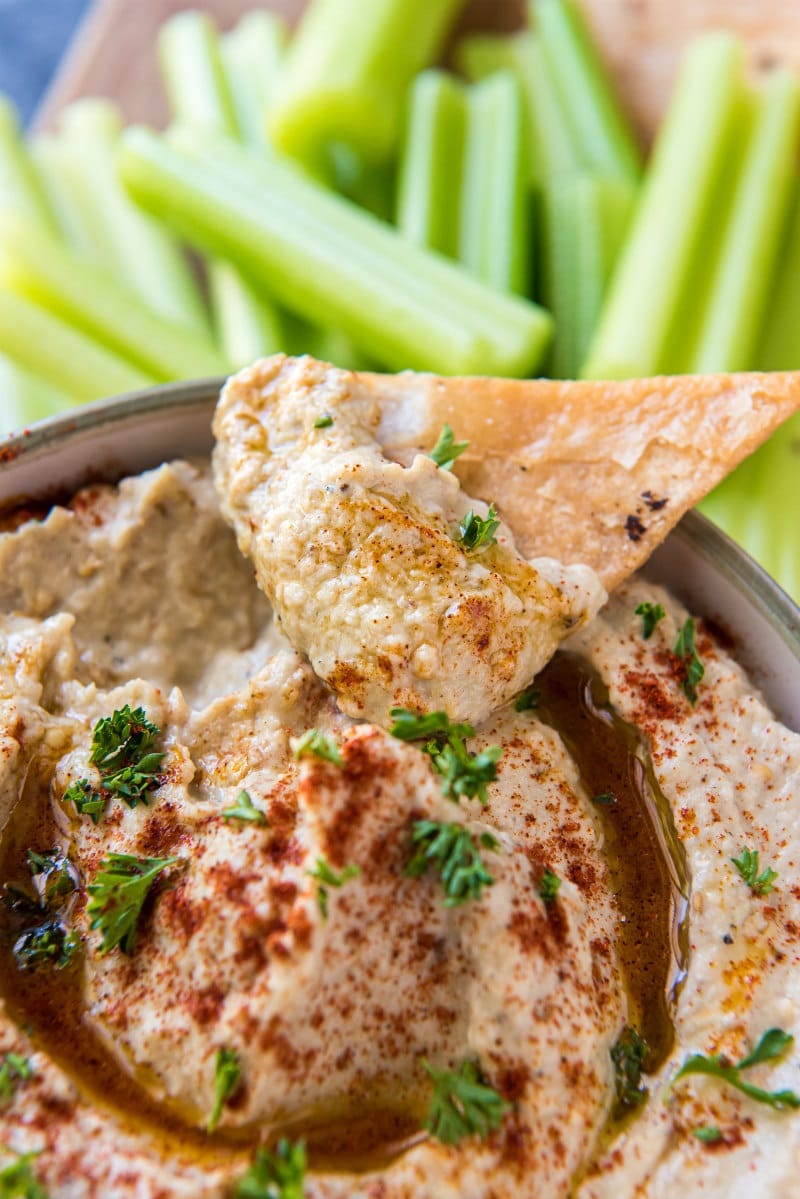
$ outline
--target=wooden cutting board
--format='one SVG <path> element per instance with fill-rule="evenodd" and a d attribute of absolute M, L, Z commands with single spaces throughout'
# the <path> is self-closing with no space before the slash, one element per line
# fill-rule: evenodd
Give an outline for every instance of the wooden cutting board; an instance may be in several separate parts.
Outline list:
<path fill-rule="evenodd" d="M 796 0 L 581 0 L 627 107 L 645 137 L 650 137 L 666 104 L 683 47 L 692 35 L 708 28 L 726 28 L 740 32 L 749 43 L 755 71 L 781 61 L 800 69 L 800 2 Z M 155 34 L 162 20 L 179 9 L 202 6 L 216 18 L 222 28 L 229 28 L 243 12 L 259 5 L 250 0 L 134 0 L 95 0 L 40 110 L 37 127 L 51 126 L 59 109 L 80 95 L 105 95 L 119 101 L 127 120 L 163 124 L 166 114 L 154 53 Z M 468 0 L 464 23 L 473 28 L 515 28 L 524 22 L 525 0 Z M 295 22 L 305 0 L 266 0 L 264 4 Z"/>

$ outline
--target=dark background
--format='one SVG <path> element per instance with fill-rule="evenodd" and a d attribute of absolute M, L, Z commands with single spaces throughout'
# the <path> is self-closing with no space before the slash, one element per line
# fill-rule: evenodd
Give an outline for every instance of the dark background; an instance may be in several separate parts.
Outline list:
<path fill-rule="evenodd" d="M 89 0 L 0 0 L 0 91 L 9 95 L 18 107 L 22 120 L 28 123 L 55 70 L 59 60 L 84 12 L 89 6 Z"/>

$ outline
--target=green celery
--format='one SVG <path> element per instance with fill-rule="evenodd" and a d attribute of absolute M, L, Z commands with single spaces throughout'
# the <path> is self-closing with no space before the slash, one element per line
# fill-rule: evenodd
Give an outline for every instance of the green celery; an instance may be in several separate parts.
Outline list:
<path fill-rule="evenodd" d="M 206 338 L 184 325 L 167 321 L 144 304 L 137 295 L 121 284 L 106 270 L 77 256 L 45 231 L 11 214 L 0 214 L 0 277 L 6 289 L 52 311 L 54 315 L 72 324 L 159 382 L 223 373 L 227 365 Z"/>
<path fill-rule="evenodd" d="M 551 334 L 551 317 L 535 305 L 518 297 L 502 296 L 440 256 L 410 244 L 393 229 L 322 188 L 284 162 L 257 157 L 234 144 L 178 129 L 167 139 L 141 128 L 126 131 L 120 162 L 123 178 L 137 201 L 159 215 L 200 248 L 229 257 L 270 290 L 277 300 L 307 319 L 337 326 L 390 368 L 417 368 L 447 373 L 528 374 L 540 363 Z"/>
<path fill-rule="evenodd" d="M 288 31 L 285 21 L 277 14 L 269 11 L 253 10 L 244 14 L 233 29 L 221 37 L 221 54 L 227 82 L 242 139 L 248 145 L 267 151 L 271 148 L 266 127 L 267 113 L 279 74 L 288 41 Z"/>
<path fill-rule="evenodd" d="M 555 318 L 555 336 L 550 358 L 550 374 L 562 378 L 574 378 L 580 370 L 597 323 L 610 276 L 633 212 L 637 189 L 629 180 L 588 175 L 556 177 L 544 190 L 541 229 L 541 252 L 544 302 Z"/>
<path fill-rule="evenodd" d="M 493 72 L 504 68 L 513 71 L 520 85 L 524 103 L 528 141 L 527 158 L 531 184 L 537 186 L 561 174 L 577 173 L 585 167 L 575 138 L 538 36 L 527 31 L 514 35 L 476 35 L 463 39 L 458 45 L 456 59 L 459 69 L 471 80 L 478 81 Z"/>
<path fill-rule="evenodd" d="M 7 210 L 16 211 L 39 223 L 53 233 L 57 232 L 58 226 L 35 168 L 29 156 L 23 140 L 15 111 L 9 100 L 0 94 L 0 211 Z"/>
<path fill-rule="evenodd" d="M 441 70 L 427 70 L 417 76 L 411 88 L 407 131 L 400 163 L 396 225 L 410 241 L 454 258 L 458 252 L 460 200 L 467 107 L 466 87 L 453 76 Z"/>
<path fill-rule="evenodd" d="M 471 272 L 499 291 L 509 291 L 524 294 L 529 290 L 531 269 L 531 238 L 525 138 L 519 86 L 512 71 L 495 72 L 469 90 L 461 199 L 461 214 L 458 258 Z"/>
<path fill-rule="evenodd" d="M 163 23 L 159 31 L 157 44 L 159 65 L 173 120 L 210 132 L 238 138 L 239 128 L 233 99 L 229 91 L 216 26 L 208 15 L 198 10 L 186 10 L 176 14 Z"/>
<path fill-rule="evenodd" d="M 225 260 L 217 259 L 210 262 L 208 269 L 209 290 L 218 341 L 225 355 L 230 369 L 237 370 L 258 358 L 271 355 L 283 349 L 284 339 L 280 319 L 273 305 L 242 278 L 241 274 Z"/>
<path fill-rule="evenodd" d="M 594 172 L 635 182 L 640 178 L 642 157 L 634 134 L 611 87 L 605 68 L 597 52 L 580 9 L 572 0 L 540 0 L 532 7 L 545 59 L 549 66 L 583 163 Z"/>
<path fill-rule="evenodd" d="M 743 89 L 743 46 L 732 34 L 714 33 L 695 39 L 686 53 L 672 99 L 660 130 L 631 227 L 615 270 L 598 327 L 581 374 L 588 378 L 622 378 L 653 375 L 669 368 L 666 352 L 682 320 L 684 299 L 694 280 L 702 276 L 705 257 L 703 238 L 709 227 L 718 190 L 716 186 L 727 162 Z"/>
<path fill-rule="evenodd" d="M 0 351 L 59 390 L 67 393 L 79 403 L 136 390 L 153 385 L 156 380 L 133 366 L 39 306 L 0 288 Z"/>
<path fill-rule="evenodd" d="M 270 112 L 269 128 L 276 146 L 285 153 L 310 162 L 324 160 L 329 142 L 345 142 L 368 161 L 388 161 L 399 142 L 407 90 L 415 73 L 436 61 L 462 0 L 326 0 L 311 0 L 304 12 L 286 59 L 285 66 Z"/>
<path fill-rule="evenodd" d="M 75 402 L 74 398 L 22 367 L 7 356 L 0 354 L 0 437 L 34 422 L 55 415 L 72 407 Z"/>
<path fill-rule="evenodd" d="M 749 370 L 754 366 L 758 340 L 771 296 L 778 254 L 789 210 L 800 128 L 800 83 L 792 70 L 778 68 L 767 75 L 757 98 L 752 130 L 722 238 L 721 251 L 710 281 L 708 306 L 702 320 L 690 368 L 695 373 Z"/>
<path fill-rule="evenodd" d="M 772 300 L 762 333 L 762 341 L 757 356 L 757 365 L 759 370 L 800 370 L 800 181 L 795 177 L 789 216 L 784 238 L 778 254 L 778 269 L 772 293 Z"/>
<path fill-rule="evenodd" d="M 60 136 L 39 137 L 34 143 L 32 153 L 49 187 L 51 198 L 71 248 L 104 266 L 158 314 L 209 335 L 208 319 L 198 284 L 182 248 L 151 218 L 141 212 L 132 202 L 119 181 L 115 160 L 122 124 L 118 108 L 106 100 L 87 99 L 74 102 L 60 113 Z"/>

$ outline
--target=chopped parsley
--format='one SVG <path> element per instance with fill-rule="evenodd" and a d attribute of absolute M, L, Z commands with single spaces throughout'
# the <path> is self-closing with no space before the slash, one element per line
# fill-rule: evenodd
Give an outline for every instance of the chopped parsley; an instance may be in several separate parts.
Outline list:
<path fill-rule="evenodd" d="M 247 1172 L 237 1183 L 233 1193 L 233 1199 L 303 1199 L 305 1174 L 307 1161 L 304 1141 L 293 1143 L 285 1139 L 280 1139 L 274 1152 L 262 1147 L 257 1148 L 253 1163 Z"/>
<path fill-rule="evenodd" d="M 324 858 L 318 856 L 316 867 L 306 872 L 318 881 L 317 894 L 319 908 L 323 919 L 327 919 L 328 913 L 329 887 L 341 888 L 348 880 L 359 876 L 361 872 L 360 866 L 352 863 L 345 866 L 338 875 Z"/>
<path fill-rule="evenodd" d="M 642 1067 L 648 1052 L 648 1045 L 634 1027 L 626 1024 L 610 1052 L 615 1071 L 615 1087 L 618 1115 L 622 1115 L 640 1106 L 648 1095 L 648 1088 L 641 1082 Z"/>
<path fill-rule="evenodd" d="M 0 1199 L 49 1199 L 48 1193 L 35 1176 L 31 1163 L 38 1155 L 38 1151 L 17 1155 L 16 1158 L 0 1169 Z"/>
<path fill-rule="evenodd" d="M 45 966 L 52 966 L 60 970 L 69 966 L 80 944 L 79 934 L 73 929 L 69 929 L 59 921 L 55 920 L 24 931 L 16 940 L 13 947 L 13 953 L 16 963 L 20 969 L 35 970 Z"/>
<path fill-rule="evenodd" d="M 394 707 L 389 712 L 394 723 L 389 731 L 391 735 L 405 741 L 426 740 L 423 751 L 429 755 L 434 769 L 443 779 L 441 786 L 443 794 L 457 803 L 462 797 L 477 798 L 482 805 L 488 804 L 487 784 L 497 778 L 497 763 L 502 754 L 501 746 L 491 746 L 477 754 L 471 753 L 466 746 L 465 739 L 474 735 L 474 727 L 467 723 L 454 723 L 443 711 L 419 715 L 406 709 Z"/>
<path fill-rule="evenodd" d="M 664 607 L 659 603 L 655 603 L 647 601 L 638 605 L 635 610 L 635 614 L 642 616 L 642 633 L 643 639 L 649 640 L 659 622 L 665 617 L 666 613 Z"/>
<path fill-rule="evenodd" d="M 715 1126 L 700 1126 L 692 1129 L 692 1134 L 696 1139 L 705 1144 L 717 1144 L 723 1139 L 723 1135 L 720 1129 Z"/>
<path fill-rule="evenodd" d="M 483 552 L 496 543 L 496 532 L 500 524 L 495 507 L 491 504 L 486 518 L 478 517 L 471 509 L 459 525 L 458 534 L 456 539 L 469 554 L 477 554 Z"/>
<path fill-rule="evenodd" d="M 434 1092 L 425 1127 L 432 1135 L 445 1144 L 456 1144 L 466 1137 L 475 1135 L 485 1138 L 490 1130 L 499 1127 L 510 1106 L 495 1090 L 486 1084 L 479 1067 L 474 1061 L 465 1061 L 457 1072 L 435 1070 L 424 1057 L 421 1063 L 434 1082 Z"/>
<path fill-rule="evenodd" d="M 148 720 L 144 708 L 138 707 L 132 711 L 127 703 L 123 708 L 114 711 L 110 717 L 100 719 L 94 727 L 89 761 L 98 768 L 101 778 L 101 792 L 97 792 L 87 779 L 79 779 L 65 790 L 62 802 L 73 803 L 79 815 L 88 815 L 96 825 L 103 813 L 108 795 L 116 795 L 133 808 L 139 803 L 148 804 L 148 792 L 160 785 L 159 769 L 166 754 L 152 749 L 161 730 Z"/>
<path fill-rule="evenodd" d="M 673 653 L 683 662 L 684 676 L 681 682 L 681 688 L 691 704 L 695 705 L 698 699 L 697 686 L 704 676 L 705 669 L 696 649 L 695 642 L 695 621 L 689 617 L 680 630 Z"/>
<path fill-rule="evenodd" d="M 457 458 L 466 451 L 469 446 L 469 441 L 455 442 L 453 431 L 449 423 L 445 423 L 434 447 L 429 456 L 441 469 L 450 470 Z"/>
<path fill-rule="evenodd" d="M 316 728 L 308 729 L 300 738 L 294 740 L 292 745 L 294 756 L 298 759 L 308 756 L 315 756 L 339 766 L 344 764 L 338 747 L 333 739 Z"/>
<path fill-rule="evenodd" d="M 92 883 L 88 887 L 87 914 L 91 917 L 90 926 L 92 930 L 100 930 L 102 939 L 99 951 L 103 955 L 118 946 L 126 954 L 132 953 L 135 943 L 137 923 L 146 897 L 158 877 L 165 868 L 176 863 L 178 858 L 138 858 L 129 854 L 109 853 L 102 861 Z"/>
<path fill-rule="evenodd" d="M 754 1049 L 737 1063 L 733 1063 L 722 1054 L 708 1056 L 696 1054 L 689 1057 L 674 1077 L 674 1082 L 688 1075 L 701 1074 L 718 1078 L 756 1101 L 780 1110 L 800 1108 L 800 1097 L 791 1090 L 769 1091 L 755 1086 L 742 1079 L 741 1072 L 755 1065 L 782 1059 L 794 1043 L 794 1037 L 779 1028 L 772 1028 L 763 1034 Z"/>
<path fill-rule="evenodd" d="M 484 886 L 492 885 L 494 881 L 483 863 L 478 845 L 469 830 L 462 825 L 428 820 L 414 821 L 411 840 L 415 851 L 404 872 L 411 877 L 420 877 L 430 865 L 438 869 L 445 894 L 445 907 L 451 907 L 480 897 Z M 481 847 L 494 851 L 500 847 L 497 840 L 485 832 L 479 839 Z"/>
<path fill-rule="evenodd" d="M 592 802 L 599 806 L 612 806 L 617 804 L 618 802 L 616 795 L 611 791 L 605 791 L 592 796 Z"/>
<path fill-rule="evenodd" d="M 88 815 L 94 824 L 98 823 L 106 807 L 106 799 L 92 788 L 88 780 L 84 778 L 72 783 L 65 791 L 62 797 L 62 804 L 73 803 L 78 815 Z"/>
<path fill-rule="evenodd" d="M 33 1071 L 27 1058 L 12 1052 L 7 1052 L 0 1067 L 0 1101 L 7 1102 L 11 1100 L 19 1083 L 30 1079 L 33 1075 Z"/>
<path fill-rule="evenodd" d="M 465 723 L 453 723 L 444 711 L 436 711 L 424 714 L 418 714 L 400 707 L 395 707 L 390 710 L 390 715 L 394 723 L 389 731 L 391 736 L 404 741 L 427 740 L 441 735 L 442 742 L 451 737 L 466 737 L 474 735 L 474 727 Z"/>
<path fill-rule="evenodd" d="M 267 821 L 265 813 L 260 809 L 255 807 L 247 790 L 242 789 L 237 797 L 235 804 L 231 807 L 223 810 L 222 815 L 223 820 L 228 821 L 234 819 L 261 825 L 266 825 Z"/>
<path fill-rule="evenodd" d="M 334 423 L 333 416 L 327 413 L 314 420 L 314 429 L 322 429 L 332 427 Z"/>
<path fill-rule="evenodd" d="M 759 851 L 743 847 L 741 858 L 731 858 L 732 862 L 743 879 L 755 895 L 762 897 L 770 894 L 774 890 L 773 883 L 779 876 L 777 872 L 767 866 L 759 875 Z"/>
<path fill-rule="evenodd" d="M 14 943 L 12 951 L 18 968 L 26 970 L 35 970 L 49 965 L 61 970 L 70 964 L 80 943 L 79 935 L 67 926 L 61 915 L 68 899 L 77 889 L 77 877 L 71 864 L 60 849 L 43 852 L 28 850 L 28 862 L 35 898 L 25 889 L 9 884 L 3 887 L 3 901 L 22 927 Z"/>
<path fill-rule="evenodd" d="M 539 889 L 540 896 L 544 903 L 547 904 L 554 902 L 557 896 L 561 883 L 561 879 L 550 869 L 546 868 L 542 876 Z"/>
<path fill-rule="evenodd" d="M 41 907 L 48 910 L 59 900 L 73 893 L 78 887 L 71 865 L 61 850 L 55 849 L 40 853 L 28 849 L 28 865 Z"/>
<path fill-rule="evenodd" d="M 531 710 L 537 707 L 541 699 L 541 692 L 530 685 L 518 695 L 514 702 L 514 707 L 515 711 L 520 712 Z"/>
<path fill-rule="evenodd" d="M 218 1050 L 215 1060 L 214 1090 L 215 1094 L 214 1105 L 207 1126 L 207 1132 L 213 1132 L 216 1128 L 225 1104 L 238 1088 L 241 1077 L 241 1065 L 237 1053 L 229 1048 L 224 1047 Z"/>

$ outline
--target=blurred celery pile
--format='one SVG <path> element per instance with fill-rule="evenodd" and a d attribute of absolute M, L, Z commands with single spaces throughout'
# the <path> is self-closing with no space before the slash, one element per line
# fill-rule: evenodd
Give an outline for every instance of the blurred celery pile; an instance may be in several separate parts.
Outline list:
<path fill-rule="evenodd" d="M 535 0 L 528 29 L 513 35 L 471 35 L 454 45 L 455 72 L 436 67 L 459 15 L 462 0 L 312 0 L 293 38 L 275 14 L 254 10 L 224 35 L 200 12 L 184 11 L 163 24 L 157 49 L 173 122 L 165 134 L 123 125 L 108 100 L 80 100 L 62 113 L 58 132 L 24 140 L 11 107 L 0 98 L 0 432 L 87 400 L 168 380 L 221 374 L 276 350 L 307 352 L 343 365 L 524 376 L 612 378 L 668 373 L 800 368 L 800 195 L 796 160 L 800 134 L 800 82 L 789 69 L 773 68 L 757 86 L 745 77 L 745 47 L 729 33 L 709 33 L 689 46 L 652 153 L 646 161 L 572 0 Z M 800 543 L 783 515 L 791 509 L 800 423 L 796 417 L 704 503 L 705 509 L 800 598 Z"/>

